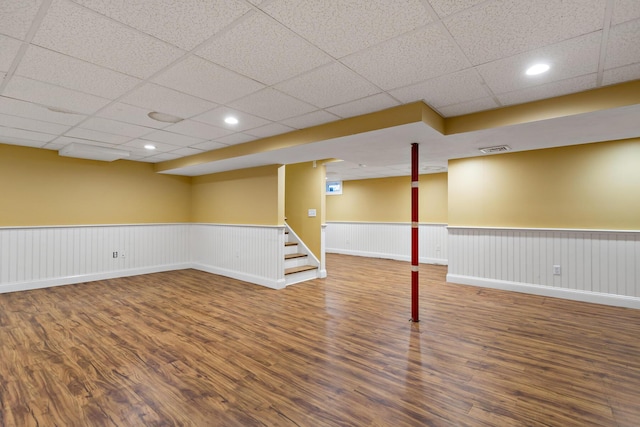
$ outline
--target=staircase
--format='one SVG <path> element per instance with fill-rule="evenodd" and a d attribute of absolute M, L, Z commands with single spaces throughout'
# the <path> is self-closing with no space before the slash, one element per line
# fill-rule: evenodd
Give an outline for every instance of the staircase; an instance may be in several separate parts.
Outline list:
<path fill-rule="evenodd" d="M 319 277 L 319 263 L 317 259 L 292 230 L 285 223 L 285 237 L 284 264 L 285 286 L 314 279 Z"/>

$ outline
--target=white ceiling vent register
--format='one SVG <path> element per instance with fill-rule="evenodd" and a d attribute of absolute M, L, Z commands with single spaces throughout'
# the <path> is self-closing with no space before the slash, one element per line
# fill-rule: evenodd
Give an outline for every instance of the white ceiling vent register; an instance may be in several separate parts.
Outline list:
<path fill-rule="evenodd" d="M 500 145 L 500 146 L 487 147 L 478 149 L 483 153 L 486 154 L 498 153 L 510 151 L 512 149 L 508 146 L 504 145 Z"/>
<path fill-rule="evenodd" d="M 112 161 L 129 157 L 130 153 L 126 151 L 104 147 L 75 143 L 73 143 L 66 146 L 58 151 L 59 155 L 62 156 L 86 159 L 104 161 Z"/>

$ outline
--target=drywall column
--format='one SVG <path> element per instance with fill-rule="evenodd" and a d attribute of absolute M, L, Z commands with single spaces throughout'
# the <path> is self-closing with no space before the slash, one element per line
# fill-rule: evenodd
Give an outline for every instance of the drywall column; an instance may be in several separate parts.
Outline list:
<path fill-rule="evenodd" d="M 411 286 L 411 322 L 419 322 L 419 256 L 418 252 L 419 236 L 419 213 L 418 209 L 419 203 L 419 176 L 418 172 L 419 158 L 419 143 L 412 143 L 411 158 L 411 175 L 412 179 L 411 186 L 411 225 L 412 229 L 411 236 L 411 277 L 412 281 Z"/>

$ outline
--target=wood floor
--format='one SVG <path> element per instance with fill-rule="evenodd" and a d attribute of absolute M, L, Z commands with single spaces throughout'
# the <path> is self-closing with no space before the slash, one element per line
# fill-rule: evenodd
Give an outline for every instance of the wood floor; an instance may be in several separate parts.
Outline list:
<path fill-rule="evenodd" d="M 410 323 L 410 267 L 407 262 L 329 255 L 327 265 L 330 277 L 276 291 L 192 270 L 157 274 L 0 295 L 0 425 L 9 426 L 411 426 L 640 426 L 640 310 L 623 309 L 444 283 L 446 267 L 421 266 L 421 323 Z"/>

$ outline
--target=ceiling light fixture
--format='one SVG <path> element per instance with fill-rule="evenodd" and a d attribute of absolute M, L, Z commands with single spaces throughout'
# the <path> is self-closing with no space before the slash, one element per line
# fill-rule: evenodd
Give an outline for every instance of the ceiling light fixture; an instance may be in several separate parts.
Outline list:
<path fill-rule="evenodd" d="M 154 120 L 167 123 L 177 123 L 182 121 L 185 119 L 170 114 L 158 112 L 153 111 L 153 112 L 148 113 L 148 117 Z"/>
<path fill-rule="evenodd" d="M 532 76 L 535 75 L 541 74 L 547 72 L 550 68 L 551 67 L 547 64 L 541 63 L 533 65 L 526 70 L 526 75 Z"/>
<path fill-rule="evenodd" d="M 156 148 L 156 146 L 152 144 L 145 144 L 144 147 L 145 149 L 150 150 L 155 150 Z"/>
<path fill-rule="evenodd" d="M 232 125 L 238 124 L 238 122 L 239 122 L 237 118 L 230 116 L 229 116 L 224 119 L 225 123 Z"/>
<path fill-rule="evenodd" d="M 363 168 L 368 166 L 365 164 L 361 164 L 363 163 L 359 164 L 359 167 L 363 167 Z"/>

